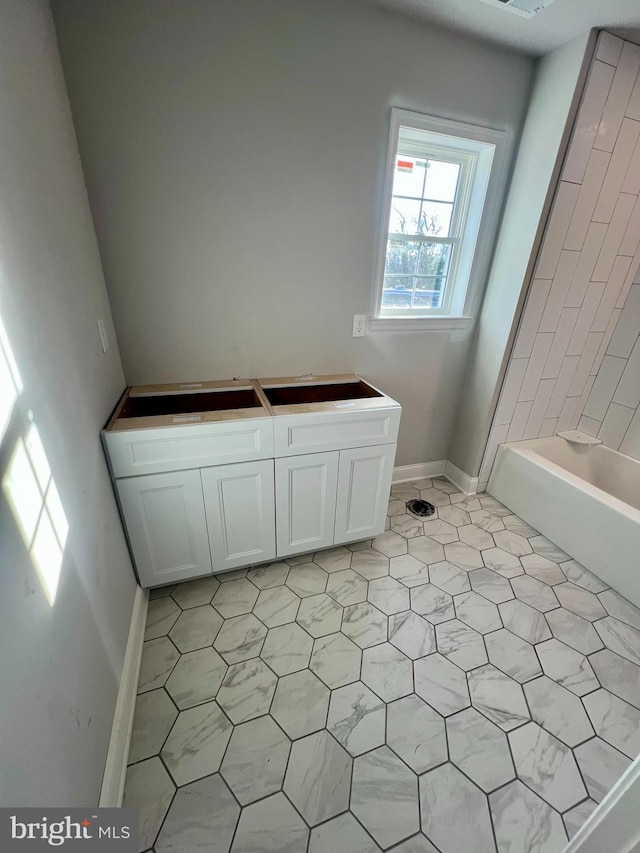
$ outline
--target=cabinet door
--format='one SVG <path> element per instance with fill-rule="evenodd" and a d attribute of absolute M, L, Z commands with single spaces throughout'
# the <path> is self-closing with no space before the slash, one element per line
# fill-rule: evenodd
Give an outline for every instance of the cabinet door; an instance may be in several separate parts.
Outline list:
<path fill-rule="evenodd" d="M 274 461 L 268 460 L 205 468 L 201 472 L 214 572 L 271 560 L 275 557 L 275 541 L 274 518 L 275 511 L 274 490 Z"/>
<path fill-rule="evenodd" d="M 329 546 L 333 543 L 338 462 L 338 451 L 275 459 L 276 483 L 276 511 L 277 553 L 279 557 L 311 551 Z"/>
<path fill-rule="evenodd" d="M 385 445 L 340 451 L 335 528 L 335 543 L 338 544 L 376 536 L 384 530 L 396 448 L 395 444 Z"/>
<path fill-rule="evenodd" d="M 134 477 L 116 481 L 128 535 L 141 586 L 146 587 L 162 585 L 204 575 L 212 572 L 200 472 L 195 470 Z"/>

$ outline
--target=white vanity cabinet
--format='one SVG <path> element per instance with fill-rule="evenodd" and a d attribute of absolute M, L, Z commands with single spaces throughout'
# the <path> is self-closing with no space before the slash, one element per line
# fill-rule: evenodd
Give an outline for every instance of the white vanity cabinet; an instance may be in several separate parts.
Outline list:
<path fill-rule="evenodd" d="M 152 587 L 280 559 L 376 536 L 384 530 L 401 410 L 400 405 L 358 378 L 352 375 L 281 380 L 251 380 L 128 389 L 102 436 L 134 562 L 142 587 Z"/>

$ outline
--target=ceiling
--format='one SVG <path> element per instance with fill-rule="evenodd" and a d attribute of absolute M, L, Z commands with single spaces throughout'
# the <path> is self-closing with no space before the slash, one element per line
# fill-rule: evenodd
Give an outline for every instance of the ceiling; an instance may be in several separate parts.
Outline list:
<path fill-rule="evenodd" d="M 605 28 L 640 43 L 640 0 L 558 0 L 531 19 L 521 17 L 506 9 L 497 9 L 479 0 L 366 0 L 371 4 L 410 15 L 421 20 L 435 22 L 448 27 L 464 31 L 488 41 L 503 45 L 534 55 L 544 54 L 593 27 Z"/>

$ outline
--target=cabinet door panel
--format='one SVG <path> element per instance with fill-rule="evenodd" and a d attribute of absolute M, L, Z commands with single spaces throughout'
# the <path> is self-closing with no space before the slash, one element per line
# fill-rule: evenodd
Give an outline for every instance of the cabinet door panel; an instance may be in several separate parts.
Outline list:
<path fill-rule="evenodd" d="M 157 586 L 204 575 L 212 571 L 200 474 L 198 470 L 192 470 L 136 477 L 117 481 L 117 489 L 140 582 L 143 587 Z"/>
<path fill-rule="evenodd" d="M 275 557 L 274 504 L 274 460 L 259 461 L 202 469 L 202 480 L 214 571 L 219 571 L 271 560 Z"/>
<path fill-rule="evenodd" d="M 339 452 L 332 452 L 276 459 L 276 508 L 277 554 L 281 556 L 309 551 L 330 546 L 333 542 L 338 464 Z"/>
<path fill-rule="evenodd" d="M 384 530 L 386 514 L 396 449 L 395 444 L 340 451 L 335 530 L 335 544 L 376 536 Z"/>

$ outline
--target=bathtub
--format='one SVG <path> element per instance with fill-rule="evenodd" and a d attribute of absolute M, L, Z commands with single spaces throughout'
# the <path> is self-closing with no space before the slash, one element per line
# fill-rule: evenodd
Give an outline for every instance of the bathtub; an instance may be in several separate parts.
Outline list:
<path fill-rule="evenodd" d="M 592 446 L 575 445 L 558 436 L 504 444 L 499 447 L 487 489 L 489 493 L 635 605 L 640 607 L 640 462 L 602 445 Z"/>

